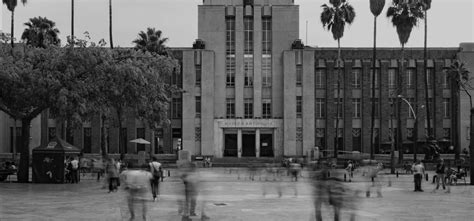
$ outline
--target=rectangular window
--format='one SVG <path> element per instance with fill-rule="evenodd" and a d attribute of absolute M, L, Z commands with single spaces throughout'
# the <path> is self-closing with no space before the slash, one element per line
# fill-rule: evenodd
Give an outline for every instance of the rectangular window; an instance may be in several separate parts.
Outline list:
<path fill-rule="evenodd" d="M 451 116 L 451 105 L 450 98 L 443 98 L 443 106 L 444 112 L 443 110 L 444 116 L 444 118 L 450 118 Z"/>
<path fill-rule="evenodd" d="M 196 96 L 195 99 L 195 106 L 196 118 L 200 118 L 201 116 L 201 98 L 200 96 Z"/>
<path fill-rule="evenodd" d="M 18 151 L 21 146 L 22 139 L 21 138 L 22 136 L 21 127 L 16 127 L 15 136 L 16 134 L 16 145 L 14 145 L 14 127 L 10 127 L 10 145 L 11 151 L 13 154 L 15 148 L 16 152 L 18 152 Z"/>
<path fill-rule="evenodd" d="M 362 141 L 361 136 L 361 129 L 359 128 L 356 128 L 352 129 L 353 145 L 352 149 L 354 150 L 352 151 L 361 151 L 361 145 Z"/>
<path fill-rule="evenodd" d="M 397 108 L 394 107 L 396 107 L 395 103 L 396 99 L 394 98 L 388 98 L 390 107 L 390 115 L 394 114 L 393 115 L 393 117 L 394 119 L 397 115 Z"/>
<path fill-rule="evenodd" d="M 361 87 L 361 69 L 357 68 L 356 69 L 352 69 L 352 73 L 353 77 L 352 82 L 353 88 L 356 88 L 357 89 Z"/>
<path fill-rule="evenodd" d="M 414 119 L 414 115 L 411 110 L 410 108 L 411 107 L 407 105 L 408 107 L 407 106 L 408 111 L 407 109 L 408 113 L 408 118 L 413 119 Z M 413 108 L 414 107 L 416 106 L 415 103 L 415 99 L 413 98 L 407 98 L 407 100 Z"/>
<path fill-rule="evenodd" d="M 83 128 L 83 149 L 84 153 L 91 153 L 91 145 L 92 141 L 91 132 L 91 128 L 89 127 L 85 128 Z"/>
<path fill-rule="evenodd" d="M 181 62 L 180 63 L 180 68 L 174 68 L 172 76 L 172 84 L 177 86 L 178 88 L 182 88 L 182 66 L 183 66 Z"/>
<path fill-rule="evenodd" d="M 447 139 L 451 139 L 451 128 L 443 128 L 443 137 Z"/>
<path fill-rule="evenodd" d="M 249 98 L 246 98 L 244 101 L 244 118 L 253 118 L 253 99 Z"/>
<path fill-rule="evenodd" d="M 414 78 L 416 73 L 416 69 L 412 68 L 408 68 L 406 71 L 406 82 L 407 88 L 413 88 L 415 87 L 415 83 Z"/>
<path fill-rule="evenodd" d="M 136 128 L 136 138 L 140 138 L 145 139 L 145 128 Z M 137 144 L 136 147 L 137 152 L 141 151 L 145 151 L 145 144 Z"/>
<path fill-rule="evenodd" d="M 302 84 L 303 70 L 302 65 L 297 65 L 296 68 L 296 84 L 297 86 L 301 86 Z"/>
<path fill-rule="evenodd" d="M 226 118 L 235 118 L 235 102 L 234 98 L 227 98 L 226 103 Z"/>
<path fill-rule="evenodd" d="M 235 85 L 235 18 L 231 18 L 230 17 L 226 18 L 226 86 L 229 87 L 234 87 Z"/>
<path fill-rule="evenodd" d="M 195 82 L 196 86 L 201 86 L 201 80 L 202 72 L 201 65 L 196 65 L 195 68 L 196 77 L 196 81 Z"/>
<path fill-rule="evenodd" d="M 396 85 L 397 85 L 396 81 L 397 77 L 396 74 L 397 76 L 397 70 L 395 69 L 389 69 L 388 72 L 388 87 L 391 89 L 393 89 L 397 87 Z"/>
<path fill-rule="evenodd" d="M 361 116 L 361 99 L 359 98 L 354 98 L 352 99 L 353 109 L 353 118 L 360 118 Z"/>
<path fill-rule="evenodd" d="M 435 111 L 434 106 L 433 98 L 429 98 L 428 101 L 428 107 L 430 108 L 430 112 L 431 118 L 429 119 L 433 120 L 435 119 L 434 116 L 435 116 L 434 109 Z"/>
<path fill-rule="evenodd" d="M 248 87 L 253 85 L 254 64 L 253 54 L 248 54 L 244 55 L 244 86 L 246 86 Z"/>
<path fill-rule="evenodd" d="M 302 116 L 302 96 L 297 96 L 296 99 L 296 114 L 297 118 L 301 118 Z"/>
<path fill-rule="evenodd" d="M 321 89 L 325 88 L 326 75 L 326 71 L 327 70 L 318 68 L 315 72 L 315 87 L 319 89 Z"/>
<path fill-rule="evenodd" d="M 50 141 L 56 137 L 56 127 L 49 127 L 48 130 L 48 135 L 49 141 Z"/>
<path fill-rule="evenodd" d="M 434 88 L 433 87 L 433 83 L 432 85 L 433 82 L 432 82 L 434 78 L 434 69 L 432 68 L 428 68 L 427 71 L 428 87 L 430 89 Z"/>
<path fill-rule="evenodd" d="M 380 109 L 379 102 L 379 98 L 371 98 L 371 102 L 374 103 L 375 103 L 374 117 L 377 118 L 381 117 L 380 116 L 379 109 Z M 370 111 L 372 111 L 372 109 L 371 109 L 372 107 L 370 107 Z"/>
<path fill-rule="evenodd" d="M 335 113 L 337 113 L 337 118 L 342 118 L 343 114 L 343 98 L 334 98 L 334 104 L 337 109 L 336 109 Z"/>
<path fill-rule="evenodd" d="M 323 98 L 316 98 L 315 105 L 315 118 L 320 118 L 318 119 L 325 118 L 325 99 Z"/>
<path fill-rule="evenodd" d="M 272 59 L 270 54 L 263 54 L 262 57 L 262 86 L 265 87 L 271 87 L 272 83 L 272 66 L 271 68 Z"/>
<path fill-rule="evenodd" d="M 252 17 L 244 17 L 244 54 L 253 54 L 253 47 L 254 43 L 253 38 L 254 40 L 253 32 L 254 26 Z"/>
<path fill-rule="evenodd" d="M 447 69 L 443 69 L 442 73 L 443 77 L 442 75 L 443 79 L 442 86 L 444 89 L 449 89 L 450 87 L 450 81 L 448 71 Z"/>
<path fill-rule="evenodd" d="M 375 71 L 375 88 L 378 89 L 380 84 L 380 79 L 379 81 L 380 73 L 380 68 L 376 68 Z M 370 84 L 370 88 L 372 88 L 373 71 L 373 69 L 371 69 L 370 72 L 370 80 L 369 78 Z"/>
<path fill-rule="evenodd" d="M 271 17 L 265 17 L 263 18 L 262 19 L 262 54 L 271 54 L 272 48 L 272 22 Z"/>
<path fill-rule="evenodd" d="M 271 108 L 271 99 L 262 99 L 262 116 L 263 118 L 267 118 L 267 119 L 272 117 Z"/>
<path fill-rule="evenodd" d="M 175 119 L 180 119 L 182 116 L 182 105 L 181 98 L 173 98 L 172 101 L 172 117 Z"/>
<path fill-rule="evenodd" d="M 74 129 L 69 125 L 66 129 L 66 142 L 68 142 L 70 144 L 74 145 Z M 108 135 L 107 138 L 109 137 Z"/>

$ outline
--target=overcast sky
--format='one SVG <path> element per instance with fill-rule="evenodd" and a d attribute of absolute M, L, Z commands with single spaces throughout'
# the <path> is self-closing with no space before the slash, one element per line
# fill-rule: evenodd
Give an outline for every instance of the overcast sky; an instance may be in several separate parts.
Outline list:
<path fill-rule="evenodd" d="M 193 42 L 197 37 L 197 5 L 202 3 L 202 0 L 113 0 L 113 24 L 114 45 L 125 47 L 131 46 L 139 31 L 144 30 L 148 27 L 154 27 L 163 31 L 165 37 L 170 39 L 167 45 L 171 47 L 191 47 Z M 474 42 L 474 20 L 473 16 L 474 8 L 473 0 L 434 0 L 431 9 L 428 13 L 429 40 L 428 47 L 458 47 L 460 42 Z M 70 19 L 71 13 L 70 0 L 31 0 L 24 6 L 20 4 L 15 11 L 15 37 L 19 38 L 25 27 L 23 24 L 31 17 L 42 16 L 55 21 L 61 33 L 60 37 L 64 40 L 70 33 Z M 108 0 L 75 0 L 75 35 L 81 37 L 83 32 L 88 31 L 94 40 L 104 39 L 108 42 Z M 296 0 L 295 4 L 300 5 L 300 38 L 306 43 L 306 20 L 308 24 L 308 36 L 307 41 L 309 45 L 323 47 L 336 47 L 337 43 L 332 38 L 332 34 L 323 29 L 319 17 L 322 10 L 320 6 L 329 0 Z M 348 0 L 355 7 L 356 17 L 354 23 L 346 29 L 340 44 L 344 47 L 371 47 L 373 43 L 373 17 L 369 8 L 369 0 Z M 386 6 L 378 20 L 378 46 L 387 47 L 399 47 L 399 42 L 395 29 L 385 15 L 391 0 L 386 0 Z M 414 29 L 407 45 L 409 47 L 423 47 L 423 22 L 418 27 Z M 0 30 L 10 33 L 10 13 L 3 4 L 0 19 Z"/>

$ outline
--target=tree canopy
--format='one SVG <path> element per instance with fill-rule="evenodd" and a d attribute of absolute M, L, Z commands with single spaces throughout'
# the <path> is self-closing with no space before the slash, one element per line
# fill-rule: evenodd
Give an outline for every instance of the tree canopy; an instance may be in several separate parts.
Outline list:
<path fill-rule="evenodd" d="M 26 40 L 26 44 L 31 45 L 35 47 L 40 47 L 44 48 L 50 45 L 55 45 L 60 46 L 59 31 L 55 26 L 55 22 L 50 20 L 45 17 L 38 17 L 30 18 L 28 22 L 23 24 L 28 27 L 23 31 L 21 38 L 22 40 Z"/>
<path fill-rule="evenodd" d="M 394 0 L 390 6 L 387 11 L 387 17 L 391 17 L 391 22 L 396 28 L 400 43 L 404 45 L 408 42 L 411 32 L 414 26 L 418 25 L 418 20 L 424 18 L 423 12 L 420 9 L 420 3 L 417 1 L 408 1 Z"/>
<path fill-rule="evenodd" d="M 328 4 L 322 4 L 323 11 L 321 14 L 320 19 L 323 25 L 323 27 L 327 27 L 328 30 L 331 30 L 334 39 L 337 40 L 342 38 L 344 33 L 345 24 L 352 24 L 356 15 L 353 6 L 349 4 L 346 0 L 330 0 L 331 6 L 326 5 Z"/>
<path fill-rule="evenodd" d="M 160 55 L 168 55 L 167 48 L 165 44 L 168 40 L 168 38 L 163 38 L 161 30 L 157 30 L 153 28 L 148 27 L 146 31 L 147 32 L 142 31 L 138 34 L 138 38 L 133 41 L 134 44 L 136 49 L 139 49 L 143 51 L 147 51 L 152 53 L 156 53 Z"/>

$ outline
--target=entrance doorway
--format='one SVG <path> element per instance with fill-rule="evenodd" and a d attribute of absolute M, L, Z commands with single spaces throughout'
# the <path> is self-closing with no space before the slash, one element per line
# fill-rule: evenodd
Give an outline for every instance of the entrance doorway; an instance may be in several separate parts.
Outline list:
<path fill-rule="evenodd" d="M 260 156 L 263 157 L 272 157 L 274 156 L 273 145 L 273 134 L 261 134 L 260 137 Z"/>
<path fill-rule="evenodd" d="M 245 132 L 245 130 L 242 134 L 242 156 L 249 157 L 254 157 L 256 156 L 255 145 L 255 132 Z"/>
<path fill-rule="evenodd" d="M 225 134 L 224 139 L 224 157 L 237 157 L 237 134 Z"/>

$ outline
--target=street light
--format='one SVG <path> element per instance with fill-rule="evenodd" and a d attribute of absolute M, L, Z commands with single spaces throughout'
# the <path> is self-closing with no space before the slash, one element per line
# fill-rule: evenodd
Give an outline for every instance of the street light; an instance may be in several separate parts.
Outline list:
<path fill-rule="evenodd" d="M 414 129 L 413 133 L 414 139 L 414 161 L 418 160 L 417 159 L 417 144 L 418 136 L 417 122 L 418 124 L 417 116 L 412 106 L 409 101 L 405 98 L 404 99 L 403 95 L 396 96 L 406 103 L 409 107 L 409 108 L 413 115 L 414 119 Z"/>

